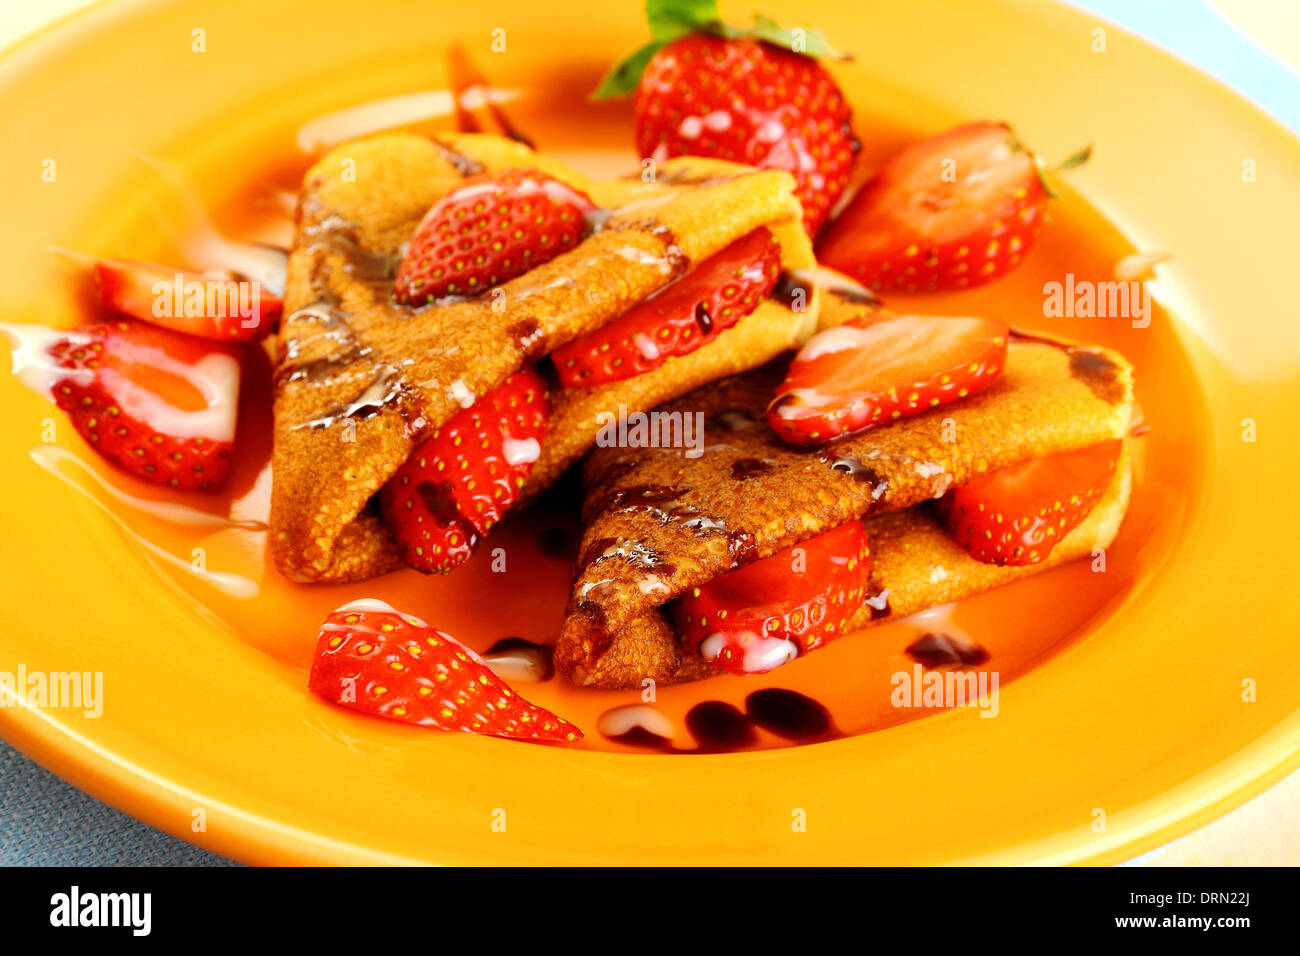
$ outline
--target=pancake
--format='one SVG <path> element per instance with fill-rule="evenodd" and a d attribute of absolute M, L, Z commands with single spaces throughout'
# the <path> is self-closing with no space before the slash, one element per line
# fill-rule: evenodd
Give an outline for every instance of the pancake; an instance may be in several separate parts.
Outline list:
<path fill-rule="evenodd" d="M 925 504 L 865 519 L 873 563 L 868 588 L 869 604 L 865 603 L 837 640 L 853 639 L 856 632 L 1012 583 L 1107 548 L 1117 534 L 1127 508 L 1132 483 L 1130 456 L 1126 449 L 1110 487 L 1084 521 L 1059 542 L 1045 561 L 1029 566 L 1000 566 L 974 561 L 947 533 L 931 507 Z M 560 669 L 576 684 L 597 689 L 640 689 L 647 678 L 666 686 L 725 674 L 695 653 L 685 652 L 663 607 L 657 607 L 626 624 L 598 654 L 574 656 L 575 644 L 562 640 L 555 656 Z"/>
<path fill-rule="evenodd" d="M 435 139 L 395 132 L 344 145 L 321 158 L 305 175 L 286 287 L 286 308 L 276 345 L 271 542 L 276 565 L 293 580 L 325 583 L 360 580 L 401 566 L 394 540 L 368 503 L 422 440 L 466 406 L 548 352 L 609 322 L 701 261 L 758 227 L 769 227 L 782 246 L 782 268 L 792 275 L 815 266 L 789 174 L 694 158 L 680 174 L 673 160 L 660 165 L 657 182 L 630 179 L 596 182 L 508 138 L 477 134 L 452 134 Z M 410 309 L 392 301 L 392 283 L 406 243 L 429 208 L 471 173 L 532 167 L 587 193 L 601 210 L 593 232 L 577 246 L 483 296 Z M 774 297 L 705 346 L 636 378 L 591 389 L 552 390 L 552 423 L 523 495 L 530 498 L 551 483 L 595 441 L 601 411 L 645 410 L 718 377 L 755 367 L 804 340 L 815 329 L 818 297 L 813 289 L 793 310 Z"/>
<path fill-rule="evenodd" d="M 666 406 L 666 410 L 704 413 L 706 454 L 692 460 L 673 448 L 598 448 L 585 465 L 584 533 L 573 591 L 556 652 L 557 667 L 577 682 L 596 686 L 636 686 L 638 664 L 623 665 L 623 658 L 668 668 L 670 680 L 704 677 L 703 662 L 672 662 L 676 654 L 661 641 L 671 630 L 655 608 L 739 565 L 762 558 L 854 519 L 908 510 L 909 517 L 881 527 L 888 542 L 891 529 L 916 530 L 920 541 L 936 541 L 916 506 L 996 469 L 1126 436 L 1132 411 L 1132 373 L 1123 356 L 1099 347 L 1019 337 L 1010 342 L 1004 372 L 989 390 L 954 404 L 891 423 L 820 449 L 800 449 L 783 444 L 766 424 L 762 413 L 785 369 L 782 361 L 697 391 Z M 1005 569 L 988 566 L 991 579 L 969 570 L 962 578 L 983 589 Z M 909 589 L 900 585 L 895 613 L 914 606 Z M 938 591 L 921 590 L 920 601 L 939 595 Z M 600 661 L 613 648 L 616 656 L 603 668 Z M 1082 535 L 1079 545 L 1099 540 Z M 901 553 L 903 543 L 886 546 Z M 893 567 L 887 554 L 881 567 Z"/>

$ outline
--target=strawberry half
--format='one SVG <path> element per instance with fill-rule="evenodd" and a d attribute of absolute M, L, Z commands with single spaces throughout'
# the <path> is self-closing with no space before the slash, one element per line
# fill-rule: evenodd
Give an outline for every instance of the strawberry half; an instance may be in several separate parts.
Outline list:
<path fill-rule="evenodd" d="M 595 206 L 584 193 L 533 169 L 474 174 L 436 203 L 418 226 L 396 276 L 394 295 L 398 302 L 413 306 L 431 303 L 444 296 L 473 296 L 522 274 L 574 246 L 590 231 Z"/>
<path fill-rule="evenodd" d="M 23 339 L 26 352 L 14 364 L 23 381 L 50 397 L 69 417 L 78 433 L 99 453 L 141 479 L 179 489 L 206 491 L 218 487 L 227 475 L 234 441 L 240 374 L 239 361 L 224 347 L 142 323 L 119 321 L 63 332 L 28 326 L 8 326 L 6 331 Z"/>
<path fill-rule="evenodd" d="M 766 413 L 770 425 L 783 440 L 796 445 L 818 444 L 892 420 L 915 415 L 983 391 L 994 382 L 1005 364 L 1009 326 L 994 319 L 907 315 L 897 317 L 856 319 L 814 335 L 798 352 Z"/>
<path fill-rule="evenodd" d="M 411 457 L 378 492 L 379 510 L 396 537 L 407 565 L 426 573 L 447 573 L 467 560 L 477 545 L 513 503 L 539 455 L 549 415 L 545 384 L 536 371 L 527 367 L 448 421 L 417 447 Z"/>
<path fill-rule="evenodd" d="M 1075 451 L 1055 454 L 998 470 L 946 494 L 937 505 L 951 535 L 975 560 L 996 565 L 1032 565 L 1047 559 L 1056 543 L 1082 522 L 1110 486 L 1123 444 L 1118 439 Z"/>
<path fill-rule="evenodd" d="M 863 522 L 852 521 L 759 561 L 744 565 L 700 586 L 674 603 L 673 611 L 678 633 L 684 645 L 719 667 L 735 674 L 765 673 L 836 638 L 860 608 L 870 572 L 870 556 Z"/>
<path fill-rule="evenodd" d="M 908 292 L 958 289 L 981 285 L 1007 273 L 1022 260 L 1037 236 L 1049 195 L 1040 161 L 1020 144 L 1006 124 L 983 121 L 964 125 L 904 149 L 885 164 L 829 228 L 818 248 L 819 261 L 847 274 L 872 289 Z M 1084 150 L 1056 168 L 1063 170 L 1078 165 L 1088 157 Z"/>
<path fill-rule="evenodd" d="M 551 355 L 563 387 L 593 386 L 630 378 L 663 365 L 669 358 L 689 354 L 756 309 L 774 286 L 780 271 L 780 247 L 773 233 L 761 227 L 739 239 L 599 330 L 554 350 Z"/>
<path fill-rule="evenodd" d="M 647 0 L 646 10 L 654 40 L 615 66 L 603 80 L 595 96 L 602 99 L 635 91 L 634 105 L 636 144 L 642 156 L 658 160 L 687 155 L 714 157 L 759 167 L 785 170 L 794 176 L 808 234 L 816 235 L 847 184 L 858 145 L 850 126 L 851 112 L 842 91 L 816 57 L 840 57 L 817 31 L 782 29 L 769 18 L 757 16 L 751 29 L 723 26 L 715 0 Z"/>
<path fill-rule="evenodd" d="M 141 261 L 106 259 L 96 261 L 93 268 L 102 305 L 117 312 L 180 332 L 211 339 L 230 341 L 250 341 L 266 335 L 279 321 L 283 307 L 281 299 L 264 288 L 261 283 L 231 272 L 210 272 L 198 273 Z"/>
<path fill-rule="evenodd" d="M 582 738 L 583 733 L 571 723 L 519 696 L 468 647 L 417 618 L 372 598 L 347 603 L 330 614 L 320 632 L 309 677 L 309 689 L 326 699 L 362 713 L 450 731 L 459 731 L 518 739 L 573 742 Z"/>

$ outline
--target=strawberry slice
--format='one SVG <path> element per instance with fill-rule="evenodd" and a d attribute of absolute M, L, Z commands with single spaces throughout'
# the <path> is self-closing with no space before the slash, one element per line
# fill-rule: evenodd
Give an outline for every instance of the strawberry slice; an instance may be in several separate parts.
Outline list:
<path fill-rule="evenodd" d="M 685 646 L 719 667 L 735 674 L 765 673 L 819 647 L 840 634 L 861 605 L 870 571 L 868 542 L 862 521 L 852 521 L 765 558 L 730 571 L 677 600 L 672 607 L 678 633 Z"/>
<path fill-rule="evenodd" d="M 258 282 L 229 271 L 192 272 L 147 262 L 127 260 L 104 259 L 96 261 L 93 268 L 102 305 L 119 313 L 181 332 L 206 338 L 229 341 L 249 341 L 263 337 L 276 325 L 282 313 L 282 301 Z"/>
<path fill-rule="evenodd" d="M 915 415 L 983 391 L 995 381 L 1005 364 L 1009 327 L 994 319 L 910 315 L 885 318 L 863 317 L 813 335 L 796 356 L 766 415 L 779 438 L 796 445 L 818 444 L 892 420 Z"/>
<path fill-rule="evenodd" d="M 535 370 L 527 367 L 456 415 L 420 445 L 377 495 L 380 512 L 398 540 L 406 564 L 425 573 L 446 573 L 463 563 L 517 497 L 539 454 L 549 415 L 545 383 Z"/>
<path fill-rule="evenodd" d="M 761 227 L 739 239 L 601 329 L 554 350 L 552 356 L 561 384 L 567 388 L 598 385 L 630 378 L 659 367 L 673 357 L 689 354 L 753 311 L 771 291 L 780 273 L 780 247 L 773 233 Z"/>
<path fill-rule="evenodd" d="M 1018 566 L 1035 564 L 1047 559 L 1056 543 L 1081 523 L 1104 494 L 1114 475 L 1123 443 L 1118 439 L 1075 451 L 1055 454 L 998 470 L 946 494 L 937 505 L 951 536 L 976 560 L 989 564 Z"/>
<path fill-rule="evenodd" d="M 7 325 L 1 330 L 17 343 L 14 367 L 21 380 L 65 410 L 78 433 L 103 456 L 144 480 L 187 491 L 215 489 L 225 478 L 233 451 L 241 364 L 228 348 L 143 323 L 120 321 L 60 332 L 37 326 Z"/>
<path fill-rule="evenodd" d="M 1036 239 L 1050 195 L 1039 160 L 1022 146 L 1006 124 L 984 121 L 963 125 L 904 149 L 884 166 L 831 225 L 818 249 L 819 261 L 849 275 L 871 289 L 909 292 L 958 289 L 980 285 L 1003 275 L 1018 264 Z M 1085 161 L 1089 151 L 1081 151 L 1056 168 L 1066 170 Z"/>
<path fill-rule="evenodd" d="M 327 700 L 360 712 L 422 726 L 518 739 L 573 742 L 582 738 L 584 733 L 569 722 L 517 695 L 477 654 L 451 636 L 406 613 L 372 598 L 348 603 L 331 612 L 320 631 L 309 677 L 309 689 Z"/>
<path fill-rule="evenodd" d="M 396 276 L 394 295 L 399 303 L 414 306 L 432 303 L 441 297 L 476 295 L 524 273 L 576 245 L 591 230 L 596 207 L 584 193 L 533 169 L 474 174 L 432 206 L 417 228 Z"/>

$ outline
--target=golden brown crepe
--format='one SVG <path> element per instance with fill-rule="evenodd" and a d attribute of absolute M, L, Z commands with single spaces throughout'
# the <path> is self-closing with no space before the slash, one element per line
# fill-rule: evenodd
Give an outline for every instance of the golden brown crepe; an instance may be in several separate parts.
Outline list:
<path fill-rule="evenodd" d="M 736 566 L 769 555 L 856 518 L 900 512 L 871 520 L 872 587 L 889 587 L 891 614 L 905 614 L 1023 576 L 1045 567 L 997 568 L 967 559 L 918 506 L 992 470 L 1126 436 L 1132 409 L 1132 371 L 1122 356 L 1103 348 L 1020 338 L 1010 343 L 1005 371 L 988 392 L 876 428 L 823 449 L 796 449 L 780 442 L 761 415 L 784 371 L 782 362 L 694 392 L 668 405 L 669 410 L 705 412 L 705 455 L 689 460 L 676 448 L 600 448 L 585 465 L 584 536 L 570 605 L 556 651 L 557 667 L 577 683 L 597 687 L 637 687 L 646 676 L 662 683 L 697 679 L 717 672 L 697 656 L 684 657 L 660 606 Z M 1128 503 L 1127 465 L 1101 505 L 1053 554 L 1054 564 L 1109 542 Z M 935 561 L 954 567 L 943 583 L 927 580 Z"/>
<path fill-rule="evenodd" d="M 393 539 L 367 502 L 430 432 L 521 368 L 561 345 L 604 325 L 699 262 L 757 227 L 769 227 L 782 245 L 783 268 L 793 276 L 815 265 L 789 175 L 710 160 L 660 164 L 660 181 L 620 180 L 597 183 L 512 140 L 474 133 L 431 138 L 398 132 L 347 144 L 322 157 L 306 174 L 286 287 L 286 314 L 279 333 L 275 392 L 271 542 L 277 566 L 296 581 L 337 582 L 363 579 L 400 566 Z M 587 193 L 603 211 L 598 228 L 578 246 L 480 298 L 409 310 L 391 299 L 392 280 L 406 243 L 429 208 L 470 173 L 510 168 L 536 168 Z M 643 376 L 595 388 L 552 392 L 552 417 L 546 441 L 523 494 L 526 498 L 547 486 L 593 444 L 600 411 L 646 409 L 723 375 L 754 367 L 805 339 L 815 327 L 819 299 L 814 290 L 791 307 L 774 297 L 710 343 Z"/>

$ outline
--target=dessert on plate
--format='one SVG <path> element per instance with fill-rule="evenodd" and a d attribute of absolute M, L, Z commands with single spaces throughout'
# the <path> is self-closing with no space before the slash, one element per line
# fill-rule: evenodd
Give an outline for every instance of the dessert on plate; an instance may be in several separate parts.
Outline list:
<path fill-rule="evenodd" d="M 177 494 L 217 494 L 244 452 L 248 425 L 269 434 L 269 503 L 230 526 L 260 535 L 285 607 L 329 591 L 295 584 L 353 586 L 317 632 L 308 690 L 354 711 L 426 727 L 561 744 L 583 740 L 584 730 L 559 712 L 597 694 L 768 673 L 861 630 L 987 591 L 1110 547 L 1125 515 L 1132 485 L 1133 368 L 1113 349 L 1023 330 L 1020 315 L 934 315 L 903 305 L 913 293 L 959 294 L 1013 273 L 1036 242 L 1061 171 L 1087 159 L 1087 149 L 1051 170 L 1003 122 L 979 120 L 915 142 L 871 169 L 858 168 L 862 137 L 827 63 L 839 56 L 818 33 L 785 30 L 759 16 L 751 29 L 723 27 L 713 0 L 647 3 L 655 39 L 604 78 L 599 96 L 629 94 L 639 160 L 624 177 L 596 178 L 531 145 L 489 95 L 487 123 L 466 106 L 488 84 L 459 49 L 451 52 L 456 129 L 367 128 L 311 160 L 295 196 L 290 247 L 272 252 L 222 238 L 204 269 L 82 256 L 111 320 L 67 331 L 6 324 L 18 374 L 66 412 L 83 442 L 129 475 Z M 529 645 L 521 671 L 424 620 L 428 579 L 387 572 L 455 573 L 507 516 L 523 511 L 565 475 L 581 475 L 580 532 L 567 607 L 552 646 Z M 531 704 L 510 683 L 550 678 L 551 656 L 567 696 Z M 241 385 L 270 358 L 269 403 L 240 402 Z M 623 430 L 633 415 L 664 425 Z M 195 515 L 173 500 L 158 513 Z"/>
<path fill-rule="evenodd" d="M 1123 357 L 1107 349 L 1009 334 L 1003 326 L 979 386 L 957 384 L 978 360 L 953 352 L 948 371 L 936 364 L 930 383 L 906 375 L 894 384 L 861 383 L 870 404 L 887 403 L 894 388 L 913 410 L 878 426 L 825 443 L 792 444 L 784 440 L 783 397 L 793 396 L 825 423 L 833 394 L 783 383 L 787 359 L 682 397 L 673 408 L 705 413 L 710 453 L 694 461 L 660 448 L 597 448 L 585 464 L 584 532 L 570 605 L 556 650 L 556 667 L 581 686 L 617 688 L 686 681 L 725 673 L 765 673 L 846 633 L 966 597 L 1110 545 L 1127 505 L 1131 477 L 1124 448 L 1132 412 L 1132 372 Z M 866 349 L 856 363 L 874 375 L 891 336 L 921 337 L 979 320 L 877 314 L 818 333 L 793 360 L 791 376 L 827 357 L 838 361 Z M 842 369 L 818 371 L 826 382 L 844 378 Z M 939 379 L 950 378 L 953 392 L 941 397 Z"/>
<path fill-rule="evenodd" d="M 450 571 L 511 505 L 545 489 L 595 442 L 602 414 L 644 410 L 720 376 L 751 368 L 800 343 L 815 327 L 818 295 L 806 279 L 815 265 L 789 175 L 704 158 L 663 162 L 651 183 L 634 177 L 597 183 L 511 140 L 482 133 L 427 137 L 398 133 L 347 144 L 323 156 L 306 174 L 278 341 L 271 535 L 277 565 L 297 581 L 334 582 L 364 579 L 409 564 L 426 571 Z M 460 457 L 456 471 L 418 466 L 440 449 L 438 430 L 453 431 L 485 454 Z M 531 415 L 495 427 L 511 401 Z M 396 475 L 397 484 L 425 491 L 400 497 L 395 489 L 374 499 Z M 484 473 L 484 458 L 499 456 L 499 473 Z M 546 358 L 548 381 L 532 369 Z"/>

